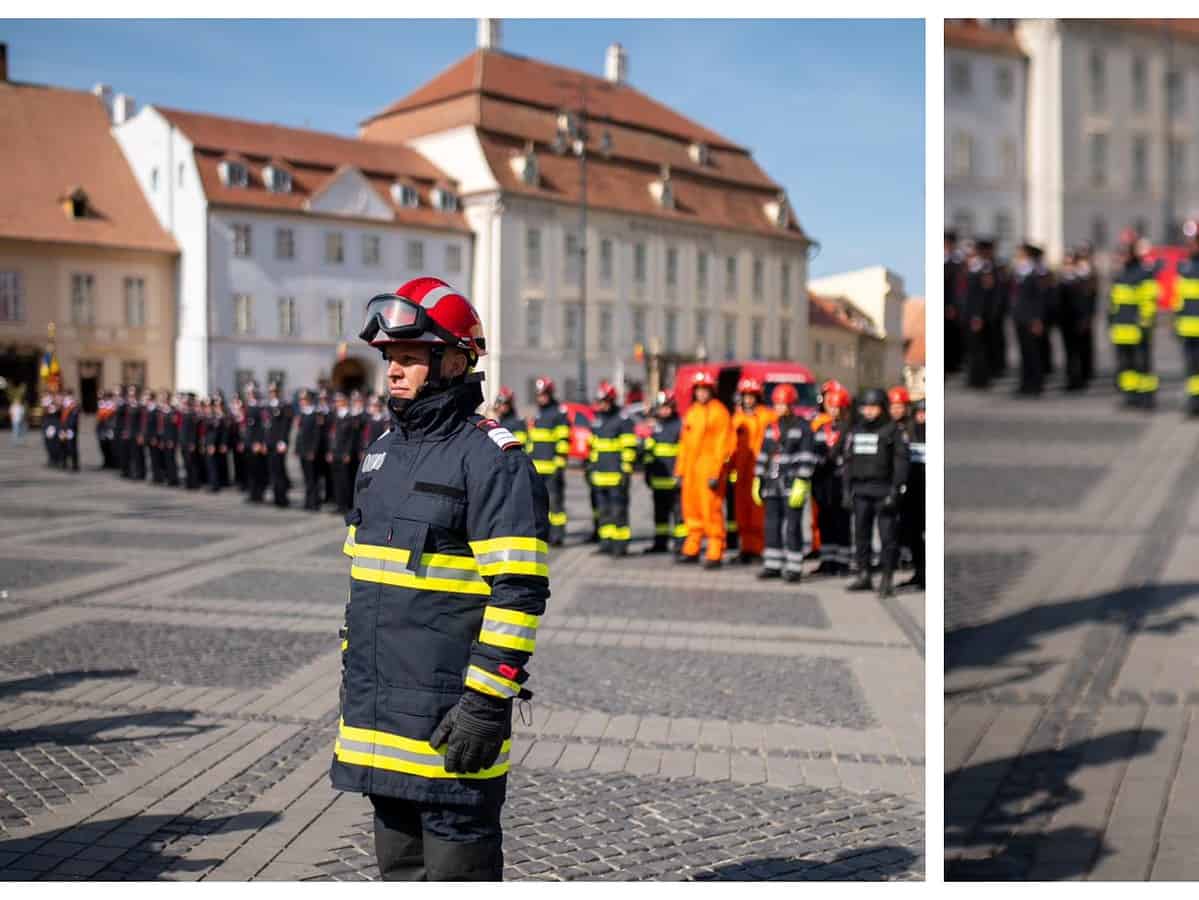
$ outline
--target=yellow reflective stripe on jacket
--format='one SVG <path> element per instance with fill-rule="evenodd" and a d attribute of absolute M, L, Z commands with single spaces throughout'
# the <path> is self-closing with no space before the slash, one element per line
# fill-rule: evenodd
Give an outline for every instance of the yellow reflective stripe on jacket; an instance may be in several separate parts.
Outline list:
<path fill-rule="evenodd" d="M 555 442 L 559 438 L 556 434 L 556 429 L 533 427 L 528 432 L 531 441 L 538 443 L 548 443 Z"/>
<path fill-rule="evenodd" d="M 489 586 L 480 575 L 474 558 L 447 554 L 422 554 L 415 573 L 409 568 L 410 552 L 404 549 L 357 544 L 350 576 L 355 580 L 416 589 L 487 596 L 491 593 Z"/>
<path fill-rule="evenodd" d="M 489 768 L 473 773 L 449 773 L 444 768 L 444 754 L 426 741 L 420 741 L 370 729 L 350 727 L 339 721 L 339 731 L 335 746 L 335 756 L 340 762 L 421 776 L 428 778 L 477 780 L 496 778 L 508 772 L 510 767 L 509 759 L 511 739 L 505 740 L 495 763 Z"/>
<path fill-rule="evenodd" d="M 612 438 L 600 438 L 593 435 L 591 445 L 593 450 L 599 452 L 616 452 L 622 449 L 623 442 L 622 437 Z"/>
<path fill-rule="evenodd" d="M 505 608 L 488 606 L 484 611 L 484 616 L 479 636 L 479 642 L 530 653 L 535 652 L 536 632 L 540 617 Z"/>
<path fill-rule="evenodd" d="M 1119 345 L 1128 345 L 1139 344 L 1141 340 L 1142 329 L 1140 325 L 1134 324 L 1115 324 L 1110 327 L 1109 335 L 1112 343 Z"/>
<path fill-rule="evenodd" d="M 569 453 L 569 443 L 564 440 L 559 440 L 555 445 L 555 452 L 558 456 L 563 457 L 567 456 Z"/>
<path fill-rule="evenodd" d="M 1117 283 L 1112 286 L 1111 291 L 1111 298 L 1113 305 L 1130 304 L 1134 304 L 1139 303 L 1138 285 L 1124 283 Z"/>
<path fill-rule="evenodd" d="M 1195 316 L 1187 316 L 1183 317 L 1177 317 L 1175 321 L 1175 329 L 1177 334 L 1182 337 L 1189 338 L 1199 337 L 1199 317 Z"/>
<path fill-rule="evenodd" d="M 557 526 L 565 526 L 567 523 L 567 514 L 564 512 L 555 512 L 551 511 L 548 516 L 550 525 Z"/>
<path fill-rule="evenodd" d="M 562 466 L 558 458 L 544 460 L 533 460 L 534 467 L 537 474 L 544 475 L 551 475 L 557 472 Z"/>
<path fill-rule="evenodd" d="M 1186 300 L 1199 300 L 1199 279 L 1187 278 L 1179 277 L 1175 283 L 1175 295 L 1174 310 L 1181 310 L 1183 305 Z"/>
<path fill-rule="evenodd" d="M 1199 395 L 1199 376 L 1189 376 L 1186 382 L 1186 391 L 1188 395 L 1193 396 Z"/>
<path fill-rule="evenodd" d="M 470 543 L 480 574 L 485 577 L 509 574 L 532 575 L 548 578 L 548 546 L 538 538 L 496 538 Z"/>
<path fill-rule="evenodd" d="M 487 694 L 505 699 L 513 698 L 519 695 L 521 689 L 518 683 L 502 676 L 485 670 L 475 665 L 469 665 L 465 681 L 465 686 Z"/>
<path fill-rule="evenodd" d="M 623 433 L 617 439 L 621 447 L 635 448 L 637 443 L 637 437 L 635 433 Z"/>
<path fill-rule="evenodd" d="M 593 472 L 591 475 L 591 484 L 597 487 L 613 487 L 619 485 L 624 476 L 624 472 Z"/>
<path fill-rule="evenodd" d="M 651 476 L 650 481 L 650 487 L 654 490 L 670 490 L 678 487 L 678 478 L 667 476 Z"/>
<path fill-rule="evenodd" d="M 678 456 L 679 450 L 678 444 L 662 443 L 655 443 L 652 449 L 652 455 L 657 458 L 673 458 Z"/>
<path fill-rule="evenodd" d="M 345 555 L 352 557 L 355 555 L 355 544 L 356 526 L 350 525 L 348 528 L 347 535 L 343 544 L 342 551 Z"/>

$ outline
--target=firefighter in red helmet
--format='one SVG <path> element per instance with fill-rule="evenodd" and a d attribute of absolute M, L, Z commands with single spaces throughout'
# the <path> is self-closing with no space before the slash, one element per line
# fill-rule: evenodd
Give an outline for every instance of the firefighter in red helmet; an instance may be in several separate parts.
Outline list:
<path fill-rule="evenodd" d="M 723 505 L 729 461 L 733 445 L 730 415 L 724 405 L 715 395 L 715 381 L 709 372 L 699 371 L 690 386 L 694 400 L 685 417 L 674 474 L 681 479 L 682 504 L 687 534 L 678 558 L 680 562 L 698 562 L 701 546 L 706 543 L 704 566 L 709 569 L 722 566 L 726 537 L 726 530 Z"/>
<path fill-rule="evenodd" d="M 486 348 L 480 319 L 468 299 L 440 279 L 421 277 L 369 300 L 361 336 L 385 357 L 392 429 L 364 457 L 357 474 L 344 551 L 353 558 L 343 641 L 341 711 L 331 773 L 334 789 L 368 795 L 373 803 L 376 857 L 383 880 L 500 880 L 503 867 L 500 815 L 506 792 L 513 700 L 526 695 L 527 666 L 549 593 L 545 488 L 518 441 L 507 429 L 474 413 L 482 402 L 481 376 L 471 371 Z"/>
<path fill-rule="evenodd" d="M 499 424 L 508 429 L 521 443 L 523 449 L 527 446 L 528 437 L 526 422 L 517 414 L 516 407 L 515 395 L 511 387 L 501 386 L 497 393 L 493 406 L 495 417 Z"/>
<path fill-rule="evenodd" d="M 804 556 L 803 512 L 810 493 L 811 480 L 816 461 L 814 434 L 807 422 L 795 413 L 794 408 L 798 395 L 793 385 L 784 383 L 774 387 L 771 398 L 775 419 L 766 427 L 762 447 L 757 460 L 752 489 L 755 504 L 764 508 L 765 538 L 764 563 L 758 577 L 765 579 L 781 577 L 791 582 L 800 581 Z"/>
<path fill-rule="evenodd" d="M 544 376 L 536 379 L 535 388 L 538 410 L 531 422 L 526 445 L 536 471 L 543 478 L 549 499 L 550 545 L 561 545 L 564 539 L 567 520 L 565 508 L 565 473 L 569 448 L 569 425 L 565 410 L 556 400 L 554 380 Z"/>
<path fill-rule="evenodd" d="M 646 482 L 652 492 L 655 534 L 653 543 L 646 553 L 666 553 L 673 549 L 678 552 L 686 535 L 686 527 L 682 519 L 679 491 L 679 479 L 673 472 L 678 453 L 682 424 L 677 412 L 674 390 L 668 388 L 659 392 L 655 400 L 653 412 L 655 419 L 652 433 L 645 440 L 642 449 L 642 458 Z"/>
<path fill-rule="evenodd" d="M 1119 246 L 1120 268 L 1113 274 L 1110 292 L 1110 304 L 1108 313 L 1109 337 L 1115 348 L 1117 364 L 1117 385 L 1126 405 L 1146 409 L 1153 408 L 1158 387 L 1158 376 L 1152 372 L 1152 342 L 1156 319 L 1158 288 L 1155 269 L 1142 261 L 1135 231 L 1127 228 L 1122 231 Z"/>
<path fill-rule="evenodd" d="M 742 376 L 737 386 L 741 406 L 733 413 L 731 425 L 734 437 L 731 461 L 731 490 L 734 497 L 734 518 L 739 538 L 739 562 L 749 564 L 761 562 L 764 546 L 765 509 L 753 499 L 754 475 L 766 430 L 776 417 L 773 411 L 762 402 L 763 386 L 759 380 L 751 376 Z"/>
<path fill-rule="evenodd" d="M 589 440 L 588 480 L 595 492 L 599 517 L 599 553 L 626 556 L 631 534 L 628 519 L 630 482 L 637 453 L 637 439 L 631 420 L 621 412 L 617 404 L 617 388 L 606 380 L 602 380 L 596 390 L 596 418 L 593 423 Z"/>

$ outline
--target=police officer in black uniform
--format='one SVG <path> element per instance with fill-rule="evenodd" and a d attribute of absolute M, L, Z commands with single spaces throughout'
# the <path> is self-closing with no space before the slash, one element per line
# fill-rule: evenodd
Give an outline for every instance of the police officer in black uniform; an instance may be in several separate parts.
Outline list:
<path fill-rule="evenodd" d="M 335 397 L 335 412 L 329 423 L 329 451 L 327 455 L 333 476 L 336 511 L 344 515 L 348 512 L 352 496 L 354 475 L 353 460 L 357 456 L 360 433 L 355 419 L 350 412 L 348 397 L 343 393 L 338 391 Z"/>
<path fill-rule="evenodd" d="M 483 401 L 479 375 L 470 372 L 484 348 L 481 323 L 468 301 L 438 278 L 420 278 L 369 302 L 363 336 L 386 353 L 393 430 L 368 450 L 358 476 L 345 551 L 354 557 L 347 613 L 341 719 L 331 776 L 335 789 L 367 794 L 375 808 L 375 852 L 383 880 L 501 880 L 503 867 L 501 812 L 506 793 L 513 699 L 527 695 L 527 667 L 548 595 L 547 499 L 543 483 L 510 431 L 473 413 Z"/>
<path fill-rule="evenodd" d="M 330 433 L 329 429 L 334 413 L 334 409 L 327 389 L 321 388 L 318 393 L 316 408 L 321 426 L 318 437 L 316 468 L 321 505 L 334 502 L 334 495 L 331 465 L 329 461 L 330 449 Z"/>
<path fill-rule="evenodd" d="M 653 432 L 645 439 L 642 449 L 642 462 L 646 483 L 651 491 L 653 501 L 654 541 L 644 553 L 679 553 L 687 533 L 681 510 L 680 479 L 674 475 L 682 428 L 682 421 L 678 414 L 674 389 L 663 389 L 655 399 Z"/>
<path fill-rule="evenodd" d="M 1049 274 L 1041 264 L 1041 250 L 1028 242 L 1020 246 L 1013 270 L 1012 289 L 1012 316 L 1018 338 L 1021 356 L 1020 384 L 1015 392 L 1022 395 L 1038 395 L 1042 392 L 1046 373 L 1044 340 L 1049 312 Z"/>
<path fill-rule="evenodd" d="M 140 413 L 135 385 L 128 385 L 125 393 L 126 401 L 118 435 L 122 465 L 121 474 L 123 478 L 131 479 L 135 477 L 136 465 L 135 457 L 136 449 L 136 428 Z"/>
<path fill-rule="evenodd" d="M 964 258 L 957 246 L 957 233 L 953 230 L 947 230 L 944 235 L 944 300 L 945 370 L 946 374 L 956 374 L 961 370 L 963 355 L 962 309 L 962 286 L 965 269 Z"/>
<path fill-rule="evenodd" d="M 164 390 L 159 397 L 164 410 L 162 428 L 159 434 L 159 441 L 165 484 L 174 488 L 179 485 L 177 454 L 181 420 L 180 401 L 178 395 L 172 397 Z"/>
<path fill-rule="evenodd" d="M 907 440 L 900 429 L 885 416 L 886 393 L 879 389 L 869 389 L 862 396 L 858 418 L 846 437 L 847 488 L 854 515 L 854 531 L 858 576 L 847 588 L 852 591 L 872 590 L 871 559 L 873 533 L 876 518 L 882 545 L 881 560 L 882 573 L 879 590 L 881 596 L 891 596 L 893 592 L 892 576 L 897 560 L 896 519 L 908 476 L 909 460 Z"/>
<path fill-rule="evenodd" d="M 906 489 L 903 493 L 900 505 L 900 541 L 911 553 L 914 572 L 912 578 L 900 584 L 899 587 L 913 587 L 923 590 L 925 586 L 925 539 L 924 535 L 926 518 L 925 497 L 925 473 L 926 451 L 925 439 L 926 415 L 926 401 L 922 398 L 913 405 L 911 417 L 906 426 L 908 442 L 909 468 Z"/>
<path fill-rule="evenodd" d="M 263 503 L 268 477 L 268 448 L 267 419 L 255 385 L 251 384 L 246 389 L 244 437 L 248 489 L 246 501 L 254 503 Z"/>
<path fill-rule="evenodd" d="M 543 478 L 549 499 L 550 544 L 556 546 L 563 542 L 567 521 L 565 506 L 565 473 L 569 448 L 569 423 L 564 409 L 556 402 L 554 382 L 546 376 L 536 379 L 535 387 L 538 410 L 531 424 L 526 445 L 527 452 L 531 455 L 535 471 Z"/>
<path fill-rule="evenodd" d="M 268 389 L 268 401 L 264 412 L 267 421 L 266 434 L 267 457 L 269 461 L 269 476 L 275 505 L 282 508 L 289 506 L 288 493 L 290 486 L 286 465 L 293 415 L 292 407 L 279 398 L 279 385 L 272 382 Z"/>
<path fill-rule="evenodd" d="M 988 239 L 981 239 L 976 242 L 974 255 L 968 265 L 964 303 L 962 314 L 965 339 L 967 384 L 974 388 L 989 388 L 992 375 L 992 341 L 990 335 L 995 322 L 1000 290 L 999 273 L 993 257 L 994 242 Z"/>
<path fill-rule="evenodd" d="M 319 432 L 323 426 L 323 420 L 313 402 L 313 393 L 307 389 L 302 389 L 299 393 L 299 406 L 295 442 L 295 452 L 300 462 L 304 483 L 304 510 L 318 511 L 320 507 L 316 469 L 316 456 L 319 444 Z"/>
<path fill-rule="evenodd" d="M 636 436 L 631 420 L 617 408 L 617 389 L 605 379 L 597 386 L 596 401 L 596 418 L 592 425 L 588 473 L 590 485 L 597 491 L 600 545 L 597 552 L 621 556 L 626 555 L 631 534 L 628 522 L 629 488 L 636 456 Z"/>
<path fill-rule="evenodd" d="M 184 487 L 188 490 L 193 490 L 199 487 L 200 482 L 198 476 L 195 456 L 198 439 L 198 425 L 194 397 L 190 392 L 183 396 L 181 403 L 179 433 L 180 452 L 184 469 Z"/>

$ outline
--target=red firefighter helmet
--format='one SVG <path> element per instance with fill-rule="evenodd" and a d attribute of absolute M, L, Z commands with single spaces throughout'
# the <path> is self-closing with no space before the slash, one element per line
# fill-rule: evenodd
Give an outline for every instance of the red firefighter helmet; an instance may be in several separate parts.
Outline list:
<path fill-rule="evenodd" d="M 600 381 L 597 387 L 595 398 L 598 403 L 607 400 L 615 403 L 617 400 L 617 388 L 605 379 Z"/>
<path fill-rule="evenodd" d="M 707 387 L 714 391 L 717 386 L 713 377 L 709 372 L 701 370 L 695 373 L 693 377 L 691 386 L 692 390 L 699 387 Z"/>
<path fill-rule="evenodd" d="M 1199 239 L 1199 218 L 1191 217 L 1185 220 L 1182 227 L 1182 232 L 1185 238 L 1189 240 L 1195 240 Z"/>
<path fill-rule="evenodd" d="M 391 294 L 380 294 L 368 300 L 365 321 L 359 337 L 373 346 L 381 347 L 396 341 L 418 341 L 449 346 L 467 353 L 473 363 L 486 352 L 482 324 L 479 315 L 467 298 L 443 280 L 432 277 L 420 277 L 407 282 Z"/>
<path fill-rule="evenodd" d="M 496 398 L 496 403 L 507 403 L 510 405 L 514 404 L 514 392 L 509 386 L 501 386 L 498 390 Z"/>
<path fill-rule="evenodd" d="M 751 376 L 743 376 L 739 381 L 737 387 L 737 391 L 742 394 L 749 393 L 761 395 L 763 390 L 762 384 L 755 378 Z"/>
<path fill-rule="evenodd" d="M 553 398 L 555 395 L 555 383 L 551 378 L 543 376 L 536 379 L 535 384 L 535 393 L 540 394 L 544 393 Z"/>
<path fill-rule="evenodd" d="M 837 381 L 831 380 L 822 385 L 822 399 L 826 410 L 830 405 L 834 405 L 839 409 L 845 409 L 849 407 L 851 403 L 851 396 L 847 389 Z"/>
<path fill-rule="evenodd" d="M 780 383 L 775 386 L 771 393 L 771 404 L 776 406 L 784 404 L 789 407 L 793 406 L 797 402 L 798 396 L 796 388 L 791 383 Z"/>
<path fill-rule="evenodd" d="M 900 386 L 896 386 L 889 389 L 888 394 L 888 401 L 890 405 L 901 404 L 905 405 L 910 405 L 910 395 L 906 387 Z"/>

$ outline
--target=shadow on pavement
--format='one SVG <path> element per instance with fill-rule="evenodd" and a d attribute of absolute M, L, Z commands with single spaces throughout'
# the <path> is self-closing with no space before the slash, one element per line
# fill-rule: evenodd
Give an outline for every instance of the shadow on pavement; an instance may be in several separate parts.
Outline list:
<path fill-rule="evenodd" d="M 183 854 L 210 835 L 260 830 L 278 819 L 278 812 L 245 812 L 226 816 L 198 818 L 188 816 L 146 815 L 127 818 L 89 821 L 78 827 L 86 832 L 88 843 L 79 847 L 84 856 L 63 859 L 67 870 L 58 874 L 33 861 L 45 857 L 38 852 L 42 845 L 61 838 L 61 829 L 0 840 L 0 858 L 9 858 L 0 867 L 0 880 L 78 880 L 105 881 L 124 880 L 147 881 L 178 873 L 206 871 L 220 865 L 224 859 L 183 858 Z"/>
<path fill-rule="evenodd" d="M 34 745 L 47 743 L 63 746 L 89 745 L 94 746 L 135 741 L 148 741 L 190 737 L 211 730 L 218 726 L 211 724 L 197 724 L 190 722 L 197 714 L 191 711 L 149 711 L 144 713 L 133 713 L 62 722 L 0 732 L 0 750 L 17 750 Z M 97 735 L 126 728 L 160 729 L 156 732 L 100 739 Z"/>
<path fill-rule="evenodd" d="M 1193 596 L 1199 596 L 1199 581 L 1141 586 L 1036 606 L 981 624 L 954 629 L 945 633 L 945 665 L 947 673 L 958 667 L 986 668 L 1003 664 L 1007 657 L 1036 650 L 1040 637 L 1086 623 L 1128 624 L 1134 617 L 1141 618 L 1163 613 Z M 1177 634 L 1186 626 L 1198 621 L 1195 616 L 1184 613 L 1166 621 L 1138 627 L 1142 630 L 1163 634 Z"/>
<path fill-rule="evenodd" d="M 1027 879 L 1034 864 L 1052 868 L 1052 878 L 1067 878 L 1088 872 L 1108 851 L 1103 842 L 1101 830 L 1080 826 L 1043 830 L 1055 813 L 1084 799 L 1085 794 L 1068 782 L 1081 769 L 1152 754 L 1165 733 L 1156 729 L 1127 729 L 1077 742 L 1060 750 L 1044 750 L 982 763 L 947 773 L 945 793 L 945 876 L 947 880 L 978 880 Z M 950 854 L 967 858 L 949 859 Z"/>
<path fill-rule="evenodd" d="M 882 880 L 912 872 L 920 859 L 910 848 L 896 845 L 873 845 L 848 850 L 829 861 L 806 860 L 796 857 L 766 857 L 746 860 L 718 867 L 695 877 L 694 881 L 828 880 Z"/>
<path fill-rule="evenodd" d="M 120 669 L 94 670 L 75 670 L 50 673 L 8 681 L 0 682 L 0 699 L 26 692 L 51 692 L 66 688 L 88 679 L 101 679 L 134 677 L 138 673 L 138 669 L 128 668 Z"/>

